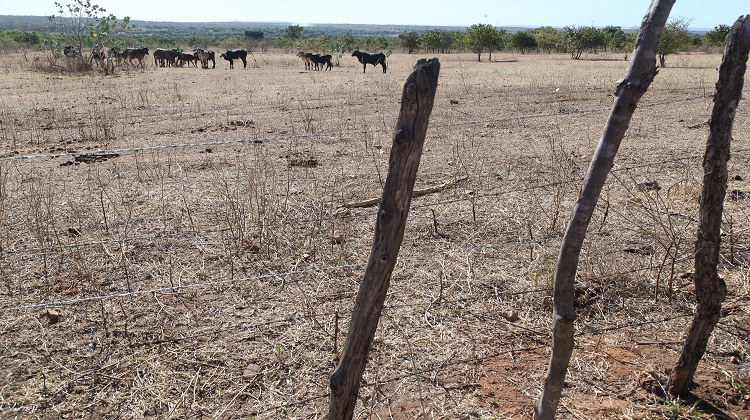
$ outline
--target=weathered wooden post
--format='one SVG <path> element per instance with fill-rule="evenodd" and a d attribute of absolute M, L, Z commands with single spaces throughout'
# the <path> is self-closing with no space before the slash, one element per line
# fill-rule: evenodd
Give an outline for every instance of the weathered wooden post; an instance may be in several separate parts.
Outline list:
<path fill-rule="evenodd" d="M 328 419 L 352 419 L 358 393 L 359 384 L 365 368 L 369 352 L 377 327 L 389 285 L 392 272 L 395 266 L 402 240 L 431 111 L 436 91 L 440 65 L 437 59 L 420 59 L 404 85 L 400 112 L 395 131 L 389 162 L 389 168 L 377 216 L 372 249 L 356 300 L 347 336 L 339 364 L 330 379 L 331 392 Z"/>
<path fill-rule="evenodd" d="M 574 322 L 576 318 L 574 303 L 575 279 L 581 249 L 589 223 L 607 176 L 614 164 L 614 159 L 639 100 L 649 87 L 656 74 L 656 50 L 665 24 L 675 0 L 652 0 L 648 13 L 644 18 L 629 67 L 616 87 L 614 104 L 598 146 L 588 170 L 581 193 L 567 227 L 560 250 L 554 285 L 553 308 L 553 347 L 542 394 L 535 407 L 535 417 L 541 419 L 554 419 L 574 345 Z"/>
<path fill-rule="evenodd" d="M 750 46 L 750 16 L 746 15 L 737 20 L 727 37 L 714 98 L 714 105 L 709 125 L 710 130 L 703 162 L 704 173 L 699 214 L 699 222 L 696 244 L 694 283 L 697 303 L 693 320 L 689 328 L 681 354 L 670 375 L 666 390 L 675 396 L 688 394 L 698 364 L 705 352 L 710 337 L 720 318 L 721 306 L 727 294 L 726 285 L 719 275 L 717 269 L 720 257 L 721 223 L 728 178 L 727 163 L 729 159 L 732 128 L 735 114 L 741 95 Z"/>

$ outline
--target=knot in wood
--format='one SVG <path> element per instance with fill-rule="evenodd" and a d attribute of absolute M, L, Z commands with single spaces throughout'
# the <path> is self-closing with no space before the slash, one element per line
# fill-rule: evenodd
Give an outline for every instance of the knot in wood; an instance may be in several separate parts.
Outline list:
<path fill-rule="evenodd" d="M 555 313 L 555 320 L 565 324 L 572 324 L 577 319 L 577 315 L 575 314 L 561 314 L 557 313 L 556 315 Z"/>
<path fill-rule="evenodd" d="M 407 127 L 398 127 L 394 135 L 394 145 L 400 145 L 409 142 L 413 137 L 411 130 Z"/>
<path fill-rule="evenodd" d="M 330 378 L 330 387 L 333 393 L 337 393 L 341 389 L 342 389 L 345 384 L 346 376 L 345 372 L 339 369 L 337 369 Z"/>
<path fill-rule="evenodd" d="M 378 214 L 379 219 L 383 222 L 387 221 L 390 217 L 390 212 L 386 209 L 382 207 L 381 208 Z"/>

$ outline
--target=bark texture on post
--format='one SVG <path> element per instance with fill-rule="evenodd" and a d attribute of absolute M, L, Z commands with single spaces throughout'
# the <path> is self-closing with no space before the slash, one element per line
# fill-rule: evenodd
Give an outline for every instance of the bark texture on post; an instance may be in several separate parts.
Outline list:
<path fill-rule="evenodd" d="M 681 354 L 670 375 L 667 390 L 674 395 L 688 395 L 698 364 L 705 352 L 710 337 L 720 318 L 721 306 L 727 294 L 726 285 L 719 275 L 717 269 L 720 257 L 720 234 L 724 202 L 727 188 L 727 163 L 730 157 L 731 133 L 735 114 L 741 95 L 750 46 L 750 16 L 741 16 L 735 23 L 725 42 L 725 47 L 714 99 L 714 105 L 709 125 L 710 130 L 703 162 L 704 174 L 702 191 L 700 200 L 699 221 L 696 244 L 694 283 L 697 303 L 693 320 L 689 328 Z"/>
<path fill-rule="evenodd" d="M 436 91 L 440 65 L 437 59 L 426 60 L 420 59 L 406 82 L 403 92 L 400 112 L 394 135 L 387 176 L 376 221 L 373 244 L 363 279 L 358 292 L 340 362 L 330 379 L 331 392 L 328 419 L 351 419 L 355 408 L 360 381 L 365 368 L 370 347 L 376 331 L 391 277 L 400 249 L 426 133 Z"/>
<path fill-rule="evenodd" d="M 575 276 L 577 271 L 579 258 L 586 231 L 603 186 L 614 163 L 614 159 L 639 100 L 648 88 L 656 74 L 656 51 L 665 24 L 675 0 L 652 0 L 648 13 L 644 18 L 632 57 L 625 75 L 617 84 L 614 103 L 596 151 L 591 162 L 578 200 L 566 229 L 558 258 L 558 264 L 555 276 L 553 304 L 553 347 L 541 397 L 535 406 L 535 417 L 539 419 L 554 419 L 574 345 L 574 322 L 576 315 L 574 304 Z"/>

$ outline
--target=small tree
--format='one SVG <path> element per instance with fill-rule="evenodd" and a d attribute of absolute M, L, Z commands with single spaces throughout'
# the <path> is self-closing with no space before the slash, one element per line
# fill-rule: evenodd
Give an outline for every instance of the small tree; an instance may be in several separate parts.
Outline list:
<path fill-rule="evenodd" d="M 721 46 L 723 45 L 728 34 L 731 29 L 731 27 L 725 24 L 717 25 L 713 30 L 706 33 L 705 38 L 707 44 L 713 46 Z"/>
<path fill-rule="evenodd" d="M 566 37 L 566 43 L 573 59 L 580 59 L 584 50 L 595 50 L 605 46 L 605 37 L 602 31 L 594 27 L 588 26 L 590 27 L 565 27 Z"/>
<path fill-rule="evenodd" d="M 666 67 L 666 59 L 667 55 L 675 53 L 679 51 L 688 45 L 690 41 L 690 34 L 688 30 L 690 20 L 681 17 L 677 17 L 669 21 L 665 27 L 657 51 L 661 67 Z"/>
<path fill-rule="evenodd" d="M 422 48 L 433 53 L 449 53 L 451 49 L 455 48 L 461 36 L 460 32 L 435 29 L 426 31 L 422 35 Z"/>
<path fill-rule="evenodd" d="M 565 51 L 565 35 L 560 31 L 552 27 L 547 26 L 538 28 L 531 31 L 537 43 L 538 48 L 547 53 L 556 52 L 561 52 Z"/>
<path fill-rule="evenodd" d="M 350 33 L 346 33 L 332 40 L 328 47 L 329 50 L 336 53 L 336 62 L 334 63 L 336 66 L 340 66 L 340 62 L 342 57 L 344 53 L 350 52 L 356 48 L 358 48 L 360 43 L 360 39 Z"/>
<path fill-rule="evenodd" d="M 375 37 L 371 46 L 375 49 L 378 50 L 385 50 L 389 48 L 392 44 L 392 40 L 385 36 L 380 35 L 380 36 Z"/>
<path fill-rule="evenodd" d="M 304 28 L 299 25 L 290 25 L 285 28 L 283 36 L 279 41 L 279 46 L 291 50 L 295 48 L 300 48 L 304 43 L 303 34 Z"/>
<path fill-rule="evenodd" d="M 527 31 L 520 31 L 522 32 L 517 32 L 511 36 L 510 41 L 512 46 L 523 54 L 528 50 L 534 49 L 538 46 L 536 39 L 533 34 Z"/>
<path fill-rule="evenodd" d="M 305 28 L 299 25 L 290 25 L 285 29 L 284 38 L 285 38 L 293 40 L 296 40 L 302 37 L 302 33 L 304 29 Z"/>
<path fill-rule="evenodd" d="M 245 30 L 244 33 L 244 40 L 246 45 L 248 49 L 255 49 L 260 46 L 265 39 L 265 35 L 263 31 L 257 30 Z"/>
<path fill-rule="evenodd" d="M 493 49 L 497 48 L 498 42 L 498 32 L 492 25 L 486 24 L 474 24 L 466 31 L 465 40 L 467 47 L 478 55 L 478 61 L 481 61 L 481 54 L 485 51 L 489 51 L 489 58 L 491 62 L 491 54 Z"/>
<path fill-rule="evenodd" d="M 244 38 L 249 40 L 250 39 L 258 41 L 264 39 L 264 32 L 259 30 L 246 30 L 244 33 Z"/>
<path fill-rule="evenodd" d="M 421 42 L 420 36 L 417 32 L 409 31 L 398 35 L 398 40 L 402 47 L 407 50 L 408 54 L 412 54 L 415 50 L 419 49 Z"/>
<path fill-rule="evenodd" d="M 604 43 L 605 49 L 615 52 L 624 50 L 628 44 L 629 39 L 627 35 L 620 26 L 606 26 L 602 31 L 604 38 Z"/>
<path fill-rule="evenodd" d="M 75 53 L 71 54 L 77 65 L 70 67 L 74 69 L 81 69 L 90 68 L 93 54 L 103 52 L 110 48 L 116 48 L 119 42 L 130 27 L 130 18 L 126 17 L 120 22 L 114 14 L 106 14 L 106 9 L 88 0 L 76 0 L 66 5 L 56 2 L 57 14 L 48 17 L 55 25 L 55 37 L 45 40 L 45 44 L 56 58 L 64 46 L 74 46 Z M 84 52 L 84 47 L 89 50 Z"/>

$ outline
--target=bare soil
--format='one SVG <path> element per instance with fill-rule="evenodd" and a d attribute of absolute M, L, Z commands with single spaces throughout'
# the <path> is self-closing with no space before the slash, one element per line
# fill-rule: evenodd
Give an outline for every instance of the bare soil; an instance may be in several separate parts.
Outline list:
<path fill-rule="evenodd" d="M 0 57 L 0 412 L 1 417 L 199 417 L 318 418 L 326 414 L 328 382 L 347 330 L 348 318 L 370 248 L 376 207 L 344 208 L 346 204 L 380 196 L 403 84 L 418 56 L 392 55 L 386 75 L 345 56 L 331 72 L 306 71 L 295 54 L 256 54 L 245 70 L 217 62 L 217 69 L 173 68 L 119 69 L 114 76 L 44 72 L 32 53 Z M 604 56 L 575 61 L 564 55 L 492 55 L 497 62 L 476 62 L 471 54 L 440 55 L 440 82 L 416 189 L 448 183 L 449 188 L 414 199 L 404 242 L 357 404 L 356 418 L 527 418 L 538 395 L 549 355 L 552 278 L 560 237 L 613 100 L 612 92 L 627 63 Z M 589 230 L 579 269 L 577 344 L 560 410 L 560 418 L 750 418 L 750 163 L 750 107 L 741 101 L 736 117 L 725 220 L 721 272 L 730 287 L 725 312 L 698 373 L 693 402 L 660 397 L 658 381 L 675 362 L 694 304 L 691 268 L 705 142 L 719 55 L 670 56 L 637 110 Z"/>

